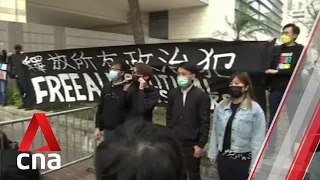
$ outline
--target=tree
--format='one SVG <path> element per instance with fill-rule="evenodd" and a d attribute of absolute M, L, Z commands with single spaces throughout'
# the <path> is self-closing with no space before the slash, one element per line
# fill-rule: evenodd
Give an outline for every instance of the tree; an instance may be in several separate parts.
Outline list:
<path fill-rule="evenodd" d="M 309 31 L 311 31 L 314 23 L 315 22 L 320 11 L 320 1 L 318 0 L 313 0 L 306 6 L 307 16 L 308 18 L 307 19 L 303 24 L 307 27 Z"/>
<path fill-rule="evenodd" d="M 259 32 L 267 34 L 271 34 L 271 33 L 268 29 L 263 23 L 263 22 L 259 21 L 257 17 L 259 16 L 258 12 L 253 10 L 251 7 L 252 3 L 256 2 L 253 0 L 243 0 L 244 3 L 239 4 L 239 6 L 235 13 L 235 17 L 234 22 L 229 22 L 229 21 L 226 16 L 226 21 L 228 25 L 232 30 L 234 33 L 233 39 L 236 40 L 240 40 L 243 38 L 255 39 L 257 40 L 255 33 Z M 223 33 L 219 32 L 218 33 L 217 35 L 225 36 L 229 34 L 226 32 Z"/>
<path fill-rule="evenodd" d="M 309 35 L 311 31 L 313 26 L 317 19 L 317 17 L 320 11 L 320 1 L 318 0 L 311 0 L 307 5 L 305 11 L 306 9 L 306 15 L 304 19 L 304 20 L 299 19 L 295 18 L 295 22 L 296 21 L 307 29 Z M 320 35 L 317 35 L 320 33 L 316 33 L 312 41 L 313 41 L 313 43 L 316 47 L 316 48 L 320 53 Z"/>
<path fill-rule="evenodd" d="M 143 26 L 141 14 L 139 3 L 139 0 L 128 0 L 129 10 L 129 14 L 132 26 L 134 40 L 135 42 L 135 44 L 145 44 L 145 40 L 144 35 Z"/>

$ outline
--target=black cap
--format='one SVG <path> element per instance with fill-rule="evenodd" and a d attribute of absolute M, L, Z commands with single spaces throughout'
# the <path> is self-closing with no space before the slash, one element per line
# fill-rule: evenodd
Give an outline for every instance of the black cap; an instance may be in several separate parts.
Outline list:
<path fill-rule="evenodd" d="M 14 49 L 22 49 L 22 46 L 18 44 L 14 46 Z"/>
<path fill-rule="evenodd" d="M 188 62 L 181 62 L 183 63 L 179 64 L 178 68 L 182 68 L 192 73 L 192 74 L 196 74 L 198 71 L 196 66 L 192 64 L 191 64 Z"/>

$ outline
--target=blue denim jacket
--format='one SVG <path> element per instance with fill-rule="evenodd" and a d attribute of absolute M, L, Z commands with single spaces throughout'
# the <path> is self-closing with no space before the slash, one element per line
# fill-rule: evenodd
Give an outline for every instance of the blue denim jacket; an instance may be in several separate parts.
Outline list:
<path fill-rule="evenodd" d="M 237 153 L 252 152 L 252 157 L 250 169 L 252 168 L 258 155 L 264 141 L 266 133 L 266 122 L 265 115 L 262 109 L 258 103 L 252 100 L 252 106 L 250 109 L 247 104 L 245 100 L 240 106 L 236 114 L 232 125 L 231 142 L 231 151 Z M 228 100 L 224 100 L 215 108 L 213 116 L 213 125 L 210 140 L 208 155 L 209 159 L 216 159 L 217 154 L 222 151 L 223 145 L 224 136 L 227 123 L 232 113 L 230 106 L 231 102 Z"/>

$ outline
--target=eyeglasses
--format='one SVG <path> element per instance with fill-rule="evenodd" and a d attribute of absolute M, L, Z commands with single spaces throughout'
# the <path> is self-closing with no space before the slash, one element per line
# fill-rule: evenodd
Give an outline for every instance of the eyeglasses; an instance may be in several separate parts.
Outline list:
<path fill-rule="evenodd" d="M 113 68 L 109 68 L 109 72 L 111 70 L 116 71 L 120 71 L 120 69 L 119 68 L 111 67 Z"/>

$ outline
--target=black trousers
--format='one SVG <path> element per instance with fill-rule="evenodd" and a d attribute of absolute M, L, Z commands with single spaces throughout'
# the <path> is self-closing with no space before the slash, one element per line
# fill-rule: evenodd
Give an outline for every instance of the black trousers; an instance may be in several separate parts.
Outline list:
<path fill-rule="evenodd" d="M 183 180 L 201 180 L 200 173 L 200 158 L 195 158 L 194 155 L 194 150 L 193 146 L 184 146 L 186 147 L 182 147 L 182 148 L 184 155 L 185 162 L 186 168 L 186 172 L 184 177 Z"/>
<path fill-rule="evenodd" d="M 19 79 L 16 79 L 16 84 L 20 95 L 23 103 L 24 108 L 25 107 L 27 107 L 27 103 L 26 98 L 24 95 L 26 92 L 26 90 Z"/>
<path fill-rule="evenodd" d="M 249 176 L 249 169 L 251 162 L 251 160 L 236 160 L 228 158 L 225 157 L 220 154 L 218 154 L 216 162 L 217 164 L 217 169 L 219 177 L 220 180 L 247 180 Z"/>

